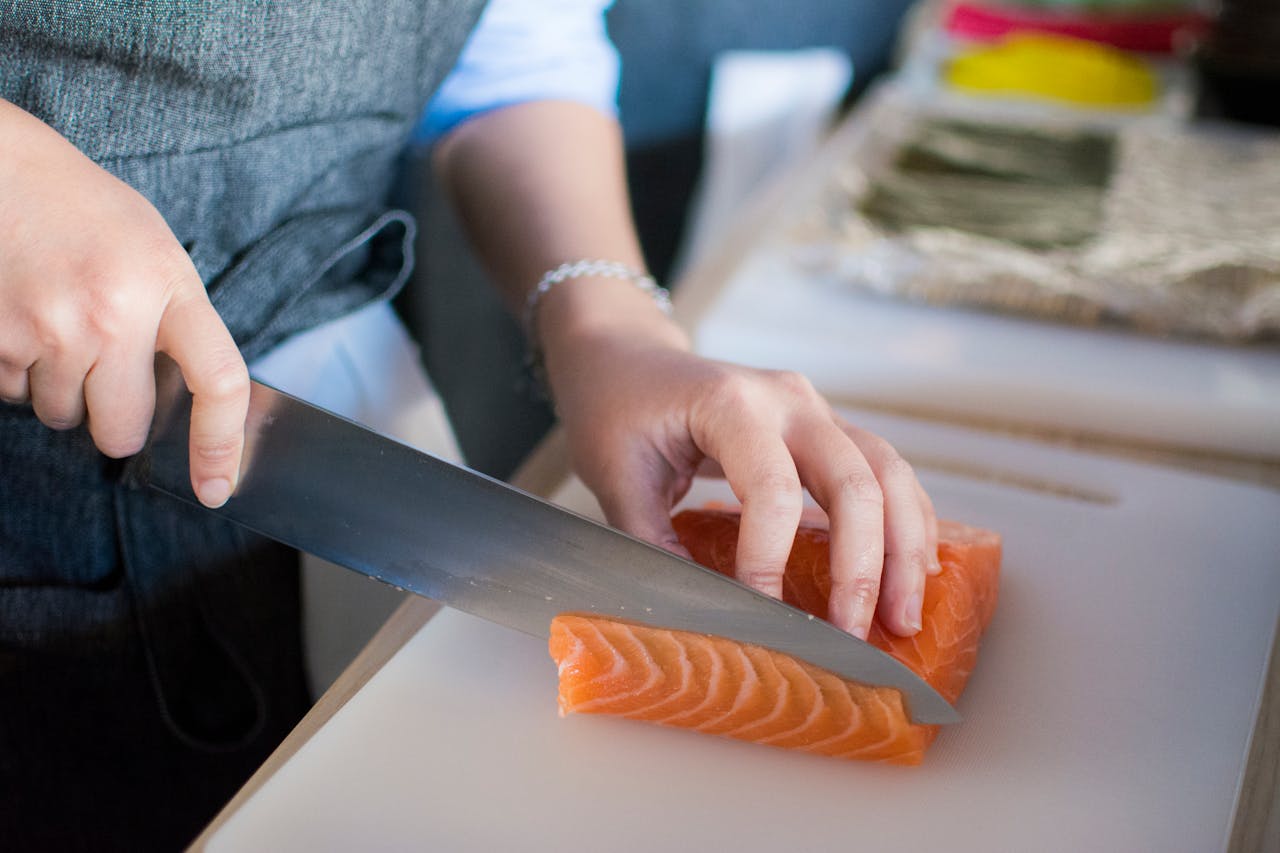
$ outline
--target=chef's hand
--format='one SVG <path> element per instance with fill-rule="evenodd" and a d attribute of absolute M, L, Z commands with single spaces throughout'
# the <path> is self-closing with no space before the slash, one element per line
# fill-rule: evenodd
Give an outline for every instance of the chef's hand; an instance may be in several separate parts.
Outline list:
<path fill-rule="evenodd" d="M 228 331 L 210 303 L 196 269 L 156 209 L 143 196 L 92 162 L 57 132 L 24 111 L 0 99 L 0 325 L 0 399 L 14 404 L 30 401 L 39 420 L 55 429 L 70 429 L 85 420 L 95 444 L 105 455 L 120 458 L 140 451 L 147 436 L 155 401 L 154 356 L 163 351 L 177 362 L 194 397 L 190 438 L 192 484 L 201 501 L 213 507 L 224 503 L 237 482 L 249 394 L 247 368 Z"/>
<path fill-rule="evenodd" d="M 736 562 L 738 578 L 761 592 L 781 598 L 783 571 L 802 512 L 802 488 L 806 488 L 830 517 L 832 584 L 828 618 L 837 626 L 865 639 L 875 613 L 891 632 L 908 636 L 919 631 L 925 574 L 939 571 L 936 555 L 937 528 L 933 508 L 910 467 L 887 442 L 842 420 L 804 377 L 794 373 L 752 369 L 698 357 L 690 352 L 687 339 L 640 290 L 617 280 L 574 279 L 558 285 L 545 296 L 537 317 L 552 391 L 568 437 L 576 470 L 599 499 L 610 524 L 687 557 L 670 524 L 670 510 L 689 488 L 695 473 L 717 462 L 743 507 Z"/>

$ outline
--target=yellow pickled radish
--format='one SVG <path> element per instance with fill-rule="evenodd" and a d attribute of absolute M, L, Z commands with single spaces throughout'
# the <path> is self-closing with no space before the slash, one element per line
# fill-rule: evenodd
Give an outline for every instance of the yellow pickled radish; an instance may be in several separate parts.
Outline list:
<path fill-rule="evenodd" d="M 1157 98 L 1158 84 L 1155 74 L 1141 58 L 1117 49 L 1089 41 L 1045 34 L 1020 34 L 1008 37 L 996 45 L 970 50 L 952 59 L 945 68 L 944 79 L 952 87 L 974 93 L 1053 99 L 1091 107 L 1133 108 L 1149 104 Z"/>

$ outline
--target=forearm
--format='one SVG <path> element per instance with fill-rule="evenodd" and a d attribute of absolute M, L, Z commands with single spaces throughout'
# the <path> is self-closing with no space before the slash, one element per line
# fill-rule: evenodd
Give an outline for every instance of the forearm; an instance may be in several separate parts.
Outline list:
<path fill-rule="evenodd" d="M 520 318 L 528 294 L 546 271 L 570 260 L 604 259 L 643 269 L 644 263 L 629 211 L 621 133 L 615 121 L 576 103 L 547 101 L 512 106 L 472 119 L 448 135 L 437 148 L 435 165 L 481 261 L 501 291 L 510 310 Z M 602 279 L 573 279 L 557 285 L 540 300 L 537 315 L 539 336 L 551 357 L 564 345 L 601 334 L 641 336 L 683 347 L 687 345 L 683 334 L 659 311 L 651 298 L 627 281 Z"/>

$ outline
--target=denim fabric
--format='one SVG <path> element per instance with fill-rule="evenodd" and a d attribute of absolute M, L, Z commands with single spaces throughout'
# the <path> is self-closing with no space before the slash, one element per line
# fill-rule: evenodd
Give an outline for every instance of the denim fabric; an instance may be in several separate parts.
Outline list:
<path fill-rule="evenodd" d="M 384 201 L 400 148 L 432 91 L 453 63 L 483 4 L 477 0 L 346 0 L 342 3 L 251 0 L 0 0 L 0 94 L 54 126 L 90 157 L 150 198 L 190 253 L 217 307 L 249 359 L 289 335 L 393 291 L 407 276 L 414 226 L 408 214 L 388 209 Z M 36 421 L 29 407 L 0 405 L 0 848 L 19 850 L 172 850 L 189 842 L 298 720 L 308 706 L 301 662 L 296 553 L 164 496 L 133 486 L 122 477 L 124 465 L 98 455 L 84 429 L 55 434 Z"/>

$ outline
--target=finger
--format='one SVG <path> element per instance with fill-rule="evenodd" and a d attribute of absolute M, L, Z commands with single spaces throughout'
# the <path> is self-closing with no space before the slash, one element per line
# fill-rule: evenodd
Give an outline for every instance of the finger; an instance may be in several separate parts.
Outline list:
<path fill-rule="evenodd" d="M 882 576 L 885 565 L 885 517 L 884 496 L 870 465 L 857 445 L 830 418 L 823 418 L 792 434 L 797 467 L 806 486 L 830 519 L 830 558 L 832 583 L 827 618 L 838 627 L 863 639 L 867 638 L 885 580 Z"/>
<path fill-rule="evenodd" d="M 0 364 L 0 401 L 17 405 L 26 403 L 29 398 L 29 380 L 27 370 Z"/>
<path fill-rule="evenodd" d="M 625 492 L 610 491 L 599 494 L 598 498 L 607 521 L 613 526 L 641 539 L 690 560 L 692 556 L 681 543 L 671 523 L 670 510 L 678 498 L 671 499 L 656 483 L 646 489 L 644 480 L 628 477 L 616 482 L 640 484 L 639 488 L 629 489 Z"/>
<path fill-rule="evenodd" d="M 921 488 L 911 467 L 886 440 L 866 431 L 846 424 L 846 431 L 854 440 L 866 458 L 883 493 L 884 505 L 885 567 L 878 613 L 884 626 L 897 635 L 908 636 L 919 631 L 926 573 L 929 567 L 928 533 L 924 509 L 920 501 Z"/>
<path fill-rule="evenodd" d="M 54 430 L 67 430 L 79 425 L 83 421 L 84 409 L 83 382 L 90 364 L 82 363 L 71 356 L 55 357 L 51 356 L 36 361 L 28 370 L 29 393 L 35 413 L 39 420 Z"/>
<path fill-rule="evenodd" d="M 717 479 L 725 479 L 725 474 L 721 464 L 711 457 L 705 457 L 700 463 L 697 469 L 697 476 L 701 477 Z"/>
<path fill-rule="evenodd" d="M 174 296 L 167 305 L 160 322 L 156 347 L 176 360 L 193 397 L 190 437 L 190 458 L 192 485 L 200 501 L 210 507 L 220 506 L 229 498 L 238 482 L 249 396 L 249 381 L 247 368 L 231 336 L 202 289 L 195 292 L 188 291 Z"/>
<path fill-rule="evenodd" d="M 126 351 L 102 356 L 85 378 L 84 393 L 90 435 L 101 452 L 112 458 L 122 458 L 139 452 L 146 439 L 155 404 L 154 360 L 152 354 L 153 345 L 149 341 L 147 346 L 130 348 Z"/>
<path fill-rule="evenodd" d="M 742 506 L 739 537 L 736 554 L 735 575 L 740 581 L 769 596 L 781 598 L 785 568 L 796 534 L 802 510 L 803 492 L 794 461 L 781 439 L 759 437 L 757 441 L 735 443 L 720 454 L 720 461 L 730 485 Z"/>
<path fill-rule="evenodd" d="M 928 560 L 926 570 L 929 575 L 936 575 L 941 573 L 941 566 L 938 555 L 938 521 L 935 508 L 931 499 L 917 479 L 918 498 L 924 514 L 926 529 L 926 550 Z"/>

